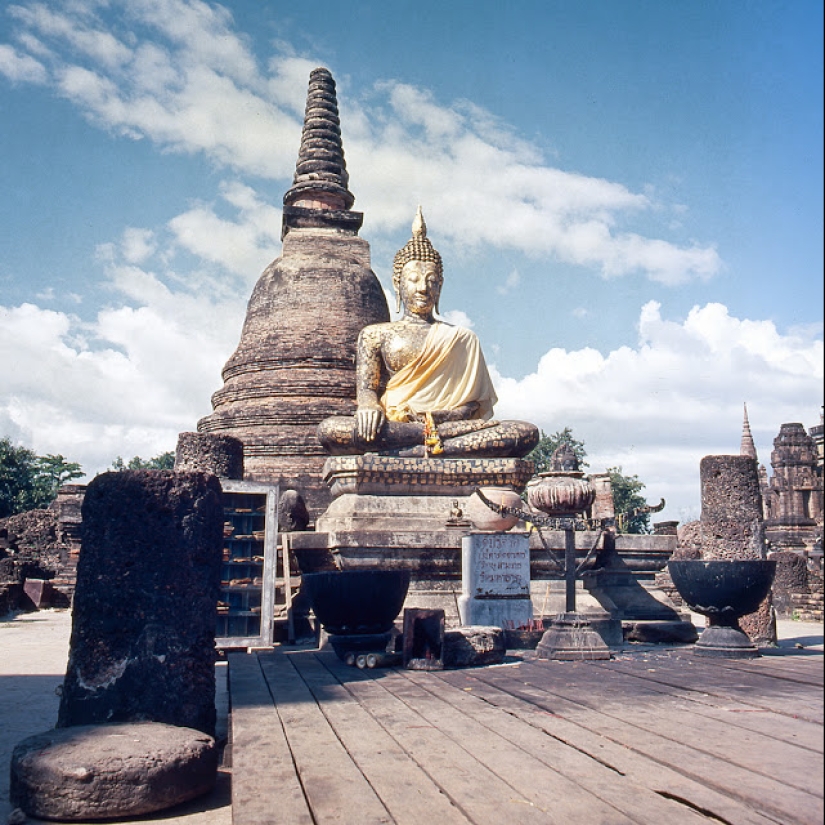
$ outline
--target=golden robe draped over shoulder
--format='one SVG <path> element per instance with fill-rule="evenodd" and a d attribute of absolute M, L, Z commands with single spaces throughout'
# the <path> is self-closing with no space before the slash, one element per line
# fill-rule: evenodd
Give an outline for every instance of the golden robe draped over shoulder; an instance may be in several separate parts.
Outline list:
<path fill-rule="evenodd" d="M 478 402 L 480 407 L 474 418 L 491 419 L 497 398 L 477 336 L 469 330 L 437 321 L 429 330 L 424 346 L 419 356 L 392 376 L 381 399 L 387 418 L 394 421 L 410 421 L 410 413 L 421 413 L 439 410 L 450 410 L 471 402 Z"/>

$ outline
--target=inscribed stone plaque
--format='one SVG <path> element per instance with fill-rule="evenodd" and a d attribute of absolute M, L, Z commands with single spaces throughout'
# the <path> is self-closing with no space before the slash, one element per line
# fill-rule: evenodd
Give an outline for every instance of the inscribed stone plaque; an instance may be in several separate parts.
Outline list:
<path fill-rule="evenodd" d="M 530 561 L 528 536 L 524 534 L 501 533 L 497 534 L 481 534 L 475 533 L 462 537 L 462 591 L 464 595 L 474 598 L 530 597 Z"/>

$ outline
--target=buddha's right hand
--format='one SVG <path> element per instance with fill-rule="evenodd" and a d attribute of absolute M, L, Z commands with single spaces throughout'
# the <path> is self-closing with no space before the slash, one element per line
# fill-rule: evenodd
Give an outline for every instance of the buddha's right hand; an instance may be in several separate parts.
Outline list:
<path fill-rule="evenodd" d="M 366 408 L 359 408 L 356 413 L 356 418 L 358 438 L 366 442 L 371 442 L 375 440 L 382 425 L 384 420 L 384 412 L 379 408 L 364 407 Z"/>

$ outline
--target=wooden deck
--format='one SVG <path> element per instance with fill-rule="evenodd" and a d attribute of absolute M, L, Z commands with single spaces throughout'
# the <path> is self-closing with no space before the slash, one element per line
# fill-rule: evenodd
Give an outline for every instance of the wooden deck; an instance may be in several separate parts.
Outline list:
<path fill-rule="evenodd" d="M 734 824 L 823 823 L 823 656 L 803 650 L 786 650 L 747 661 L 697 659 L 689 649 L 650 649 L 619 653 L 611 661 L 563 663 L 538 660 L 532 652 L 515 653 L 501 666 L 433 672 L 346 667 L 332 652 L 305 651 L 229 655 L 233 825 L 295 825 L 395 823 L 411 825 L 550 823 L 587 825 L 725 823 Z"/>

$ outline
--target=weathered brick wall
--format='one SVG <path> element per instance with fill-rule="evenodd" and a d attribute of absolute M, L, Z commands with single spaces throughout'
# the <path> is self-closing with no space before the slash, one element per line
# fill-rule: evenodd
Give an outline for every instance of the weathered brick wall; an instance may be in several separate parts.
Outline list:
<path fill-rule="evenodd" d="M 771 558 L 777 561 L 777 569 L 772 592 L 774 607 L 779 615 L 788 618 L 797 618 L 810 621 L 821 621 L 823 617 L 823 578 L 821 570 L 811 568 L 804 557 L 791 551 L 781 551 L 769 554 Z"/>
<path fill-rule="evenodd" d="M 823 570 L 809 570 L 808 583 L 808 592 L 791 592 L 791 617 L 804 621 L 811 621 L 822 622 L 825 617 L 825 588 L 823 584 Z"/>
<path fill-rule="evenodd" d="M 37 509 L 14 515 L 0 520 L 0 615 L 19 609 L 32 609 L 32 603 L 23 596 L 22 586 L 26 579 L 47 579 L 61 586 L 51 601 L 52 606 L 67 607 L 70 603 L 72 587 L 64 588 L 66 570 L 73 569 L 75 560 L 69 556 L 71 548 L 64 540 L 55 511 L 51 509 Z"/>

